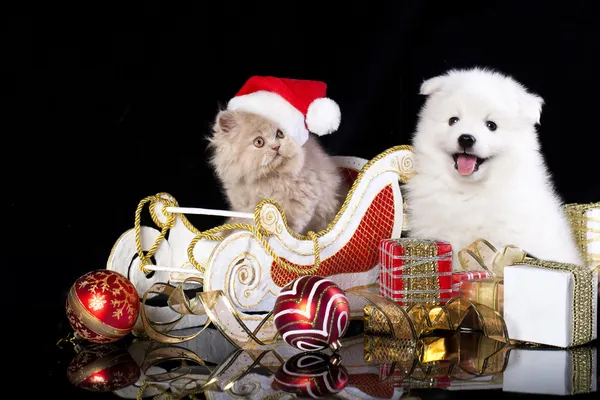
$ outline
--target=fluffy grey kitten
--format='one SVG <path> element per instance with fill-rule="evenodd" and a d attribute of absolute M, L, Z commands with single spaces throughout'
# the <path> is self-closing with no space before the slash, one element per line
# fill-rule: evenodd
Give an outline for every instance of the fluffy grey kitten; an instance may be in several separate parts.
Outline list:
<path fill-rule="evenodd" d="M 317 232 L 324 229 L 332 221 L 345 199 L 348 189 L 339 170 L 331 157 L 324 151 L 313 134 L 301 147 L 290 137 L 275 122 L 255 114 L 239 111 L 221 111 L 217 116 L 209 142 L 209 148 L 212 152 L 210 162 L 222 184 L 231 209 L 240 212 L 253 212 L 257 204 L 265 198 L 274 199 L 284 211 L 290 229 L 299 234 L 305 234 L 309 231 Z M 231 219 L 229 223 L 237 222 L 250 223 L 252 221 Z"/>

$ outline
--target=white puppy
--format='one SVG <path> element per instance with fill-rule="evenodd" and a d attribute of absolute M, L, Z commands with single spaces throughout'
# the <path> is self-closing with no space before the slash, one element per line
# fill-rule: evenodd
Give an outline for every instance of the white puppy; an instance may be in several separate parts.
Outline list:
<path fill-rule="evenodd" d="M 417 174 L 406 185 L 409 211 L 410 237 L 444 240 L 452 243 L 454 256 L 453 269 L 459 270 L 457 252 L 478 238 L 484 238 L 499 247 L 512 244 L 520 247 L 534 257 L 561 262 L 583 264 L 562 207 L 561 201 L 555 192 L 540 151 L 535 124 L 539 122 L 544 99 L 527 91 L 522 85 L 511 78 L 490 70 L 474 68 L 467 70 L 452 70 L 445 74 L 425 81 L 421 87 L 421 94 L 428 96 L 420 113 L 413 144 Z"/>

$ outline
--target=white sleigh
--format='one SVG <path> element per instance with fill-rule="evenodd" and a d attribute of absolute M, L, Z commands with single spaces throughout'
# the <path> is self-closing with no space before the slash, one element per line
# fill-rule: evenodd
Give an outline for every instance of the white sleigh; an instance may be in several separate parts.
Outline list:
<path fill-rule="evenodd" d="M 406 228 L 401 183 L 407 181 L 414 173 L 412 152 L 410 146 L 398 146 L 389 149 L 370 160 L 351 157 L 335 157 L 337 162 L 353 185 L 341 209 L 327 228 L 313 236 L 302 236 L 290 230 L 285 221 L 285 216 L 276 203 L 267 199 L 258 204 L 254 214 L 259 236 L 253 230 L 237 229 L 221 241 L 194 238 L 200 233 L 181 212 L 173 213 L 166 211 L 169 206 L 181 211 L 174 198 L 167 194 L 161 194 L 147 198 L 153 220 L 158 228 L 139 226 L 139 241 L 136 246 L 136 228 L 126 231 L 114 245 L 107 263 L 107 268 L 121 272 L 132 281 L 141 297 L 156 282 L 177 284 L 189 276 L 203 277 L 203 291 L 222 290 L 233 305 L 248 328 L 253 329 L 262 321 L 265 313 L 271 311 L 280 289 L 290 281 L 304 274 L 327 276 L 343 289 L 374 287 L 378 281 L 378 244 L 381 239 L 400 236 Z M 171 320 L 178 315 L 167 307 L 145 306 L 148 317 L 155 321 Z M 206 316 L 187 315 L 177 324 L 178 328 L 198 326 L 205 322 Z M 137 246 L 144 252 L 154 251 L 153 264 L 141 271 Z M 363 299 L 349 295 L 352 317 L 362 318 Z M 143 202 L 135 213 L 139 219 Z M 320 262 L 315 268 L 316 253 Z"/>

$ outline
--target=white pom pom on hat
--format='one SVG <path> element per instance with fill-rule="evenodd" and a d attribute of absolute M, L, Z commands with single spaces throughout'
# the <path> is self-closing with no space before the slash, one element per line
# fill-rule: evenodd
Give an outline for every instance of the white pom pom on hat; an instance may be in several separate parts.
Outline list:
<path fill-rule="evenodd" d="M 320 136 L 335 132 L 339 127 L 341 120 L 341 112 L 337 103 L 331 99 L 323 97 L 315 99 L 308 107 L 306 118 L 306 123 L 309 130 L 310 131 Z"/>
<path fill-rule="evenodd" d="M 338 129 L 341 121 L 341 112 L 337 103 L 326 96 L 327 85 L 320 81 L 280 78 L 268 76 L 254 76 L 249 79 L 232 99 L 228 102 L 228 109 L 245 111 L 257 114 L 270 119 L 275 122 L 300 145 L 304 144 L 309 136 L 309 131 L 320 136 L 333 133 Z"/>

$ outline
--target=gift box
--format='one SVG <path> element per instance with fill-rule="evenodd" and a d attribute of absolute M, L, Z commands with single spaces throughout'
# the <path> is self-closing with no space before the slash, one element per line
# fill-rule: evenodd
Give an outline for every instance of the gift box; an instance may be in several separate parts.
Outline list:
<path fill-rule="evenodd" d="M 478 280 L 492 277 L 492 273 L 487 271 L 482 270 L 480 271 L 471 271 L 453 272 L 452 277 L 452 297 L 457 297 L 461 295 L 460 290 L 464 281 Z"/>
<path fill-rule="evenodd" d="M 503 314 L 504 294 L 504 287 L 503 278 L 487 278 L 483 279 L 466 280 L 462 282 L 459 291 L 459 296 L 464 297 L 474 302 L 488 307 Z"/>
<path fill-rule="evenodd" d="M 416 303 L 443 304 L 452 297 L 452 249 L 449 243 L 441 241 L 407 238 L 399 238 L 397 239 L 385 239 L 380 242 L 379 254 L 380 262 L 380 292 L 381 296 L 391 299 L 402 305 L 410 305 Z"/>
<path fill-rule="evenodd" d="M 565 211 L 568 218 L 577 244 L 581 254 L 587 266 L 594 267 L 600 264 L 600 202 L 595 203 L 583 204 L 572 203 L 564 206 Z"/>
<path fill-rule="evenodd" d="M 517 348 L 511 350 L 507 367 L 503 374 L 503 391 L 533 394 L 556 395 L 570 395 L 597 392 L 597 350 L 593 347 L 579 347 L 574 349 L 562 350 L 532 349 Z"/>
<path fill-rule="evenodd" d="M 598 274 L 588 267 L 547 261 L 529 259 L 504 268 L 504 309 L 503 314 L 510 339 L 565 348 L 581 345 L 597 339 Z"/>

